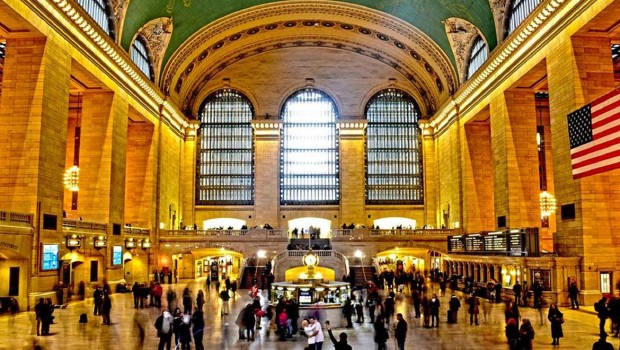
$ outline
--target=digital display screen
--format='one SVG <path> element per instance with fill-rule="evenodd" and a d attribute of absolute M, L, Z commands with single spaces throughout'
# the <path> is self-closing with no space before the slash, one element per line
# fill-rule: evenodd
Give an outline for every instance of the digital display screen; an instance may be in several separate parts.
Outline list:
<path fill-rule="evenodd" d="M 42 269 L 43 271 L 56 270 L 59 268 L 59 244 L 43 244 L 43 249 Z"/>
<path fill-rule="evenodd" d="M 122 246 L 113 246 L 112 263 L 112 265 L 121 265 L 122 263 Z"/>
<path fill-rule="evenodd" d="M 311 291 L 301 291 L 300 289 L 299 294 L 299 304 L 308 304 L 312 303 L 312 298 Z"/>

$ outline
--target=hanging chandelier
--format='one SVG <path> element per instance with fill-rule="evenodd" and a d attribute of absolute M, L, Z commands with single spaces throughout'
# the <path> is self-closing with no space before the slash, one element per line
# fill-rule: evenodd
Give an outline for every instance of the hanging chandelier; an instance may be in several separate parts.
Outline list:
<path fill-rule="evenodd" d="M 73 192 L 77 192 L 79 189 L 78 185 L 79 183 L 79 171 L 80 171 L 78 166 L 74 165 L 65 171 L 64 176 L 64 181 L 63 181 L 66 189 Z"/>
<path fill-rule="evenodd" d="M 556 211 L 556 205 L 557 205 L 555 197 L 553 195 L 546 191 L 542 191 L 540 194 L 540 202 L 541 216 L 544 217 L 548 217 Z"/>

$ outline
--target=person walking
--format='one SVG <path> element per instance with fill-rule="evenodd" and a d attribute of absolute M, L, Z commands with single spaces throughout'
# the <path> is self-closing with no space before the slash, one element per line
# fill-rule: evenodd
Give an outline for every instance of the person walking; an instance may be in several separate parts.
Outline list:
<path fill-rule="evenodd" d="M 528 292 L 528 286 L 527 281 L 523 281 L 522 288 L 522 294 L 523 306 L 526 307 L 527 307 L 527 302 L 529 290 Z"/>
<path fill-rule="evenodd" d="M 192 331 L 194 339 L 195 347 L 196 350 L 204 350 L 203 339 L 205 322 L 204 321 L 204 316 L 202 308 L 195 307 L 194 311 L 192 315 L 192 323 L 193 327 Z"/>
<path fill-rule="evenodd" d="M 547 317 L 551 324 L 551 335 L 553 340 L 552 345 L 559 345 L 559 340 L 563 335 L 562 325 L 564 321 L 563 315 L 558 308 L 557 303 L 552 303 L 549 308 L 548 315 Z"/>
<path fill-rule="evenodd" d="M 404 350 L 405 343 L 407 332 L 407 323 L 404 319 L 402 314 L 400 313 L 399 313 L 395 316 L 397 317 L 397 321 L 395 331 L 395 336 L 398 349 L 399 350 Z"/>
<path fill-rule="evenodd" d="M 474 293 L 471 293 L 470 296 L 467 301 L 469 306 L 468 310 L 470 317 L 470 325 L 474 324 L 479 325 L 478 318 L 480 302 L 477 296 L 474 295 Z"/>
<path fill-rule="evenodd" d="M 448 323 L 457 323 L 458 319 L 458 312 L 461 306 L 461 303 L 459 299 L 453 291 L 449 302 L 449 304 Z"/>
<path fill-rule="evenodd" d="M 161 314 L 157 319 L 155 323 L 155 327 L 157 330 L 157 336 L 159 337 L 159 341 L 158 350 L 163 350 L 165 345 L 167 350 L 171 350 L 171 345 L 173 330 L 173 318 L 168 310 L 164 309 Z"/>
<path fill-rule="evenodd" d="M 522 323 L 519 329 L 519 342 L 522 350 L 532 350 L 532 344 L 534 337 L 535 333 L 530 321 L 528 318 L 523 318 Z"/>
<path fill-rule="evenodd" d="M 192 337 L 191 330 L 191 315 L 187 313 L 183 313 L 180 318 L 181 320 L 180 325 L 179 338 L 180 350 L 190 350 L 190 345 Z"/>
<path fill-rule="evenodd" d="M 606 297 L 604 295 L 594 306 L 596 312 L 599 319 L 599 333 L 601 336 L 603 335 L 607 336 L 608 335 L 605 330 L 605 327 L 606 321 L 609 316 L 608 302 Z"/>
<path fill-rule="evenodd" d="M 225 322 L 224 326 L 228 326 L 228 324 L 226 320 L 226 316 L 228 315 L 229 311 L 229 304 L 230 296 L 227 290 L 226 289 L 222 289 L 219 296 L 220 296 L 221 302 L 221 316 L 222 318 Z"/>
<path fill-rule="evenodd" d="M 517 306 L 521 304 L 522 300 L 521 301 L 522 290 L 522 286 L 519 282 L 518 280 L 517 280 L 513 287 L 513 293 L 515 297 L 515 303 Z"/>
<path fill-rule="evenodd" d="M 518 344 L 520 335 L 519 330 L 518 321 L 514 318 L 510 318 L 506 323 L 505 329 L 505 333 L 507 340 L 509 344 L 509 350 L 518 350 Z"/>
<path fill-rule="evenodd" d="M 607 335 L 608 334 L 601 334 L 599 340 L 593 344 L 592 349 L 593 350 L 614 350 L 613 345 L 609 343 L 606 341 Z"/>
<path fill-rule="evenodd" d="M 111 325 L 110 314 L 112 306 L 111 300 L 108 294 L 109 293 L 103 293 L 103 299 L 101 309 L 102 316 L 104 325 Z"/>
<path fill-rule="evenodd" d="M 571 281 L 568 291 L 569 292 L 569 296 L 571 303 L 571 309 L 579 309 L 579 303 L 578 299 L 579 291 L 576 281 Z"/>
<path fill-rule="evenodd" d="M 431 321 L 431 327 L 439 327 L 439 313 L 440 303 L 439 299 L 436 294 L 433 294 L 433 296 L 429 302 L 430 307 Z"/>
<path fill-rule="evenodd" d="M 96 286 L 93 294 L 94 308 L 94 315 L 100 315 L 101 313 L 101 306 L 103 298 L 103 294 L 102 291 L 99 286 Z"/>
<path fill-rule="evenodd" d="M 374 325 L 374 340 L 377 345 L 377 350 L 386 350 L 386 343 L 389 337 L 389 335 L 384 322 L 382 316 L 377 316 Z"/>

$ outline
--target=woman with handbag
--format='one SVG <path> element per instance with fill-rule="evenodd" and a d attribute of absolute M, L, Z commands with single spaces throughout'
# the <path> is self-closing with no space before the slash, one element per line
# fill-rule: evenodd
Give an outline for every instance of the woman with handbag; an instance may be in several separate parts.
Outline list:
<path fill-rule="evenodd" d="M 562 325 L 564 321 L 563 315 L 558 308 L 557 303 L 552 303 L 549 308 L 548 315 L 547 317 L 551 324 L 551 333 L 553 341 L 551 345 L 559 345 L 559 340 L 563 335 Z"/>

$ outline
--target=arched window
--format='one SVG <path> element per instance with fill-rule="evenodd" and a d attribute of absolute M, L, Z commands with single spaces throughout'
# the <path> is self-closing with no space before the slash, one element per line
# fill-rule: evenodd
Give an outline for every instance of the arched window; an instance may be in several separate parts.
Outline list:
<path fill-rule="evenodd" d="M 76 0 L 77 2 L 90 16 L 113 40 L 114 38 L 112 12 L 110 11 L 107 0 Z"/>
<path fill-rule="evenodd" d="M 368 121 L 366 143 L 366 204 L 423 204 L 424 198 L 421 134 L 418 122 L 420 115 L 418 105 L 407 93 L 394 89 L 388 89 L 379 92 L 371 98 L 366 107 L 365 117 Z"/>
<path fill-rule="evenodd" d="M 149 80 L 154 81 L 154 77 L 152 65 L 149 56 L 146 44 L 144 39 L 142 36 L 138 35 L 133 42 L 130 52 L 130 58 L 138 67 L 149 79 Z"/>
<path fill-rule="evenodd" d="M 512 0 L 507 26 L 507 35 L 510 35 L 529 15 L 543 0 Z"/>
<path fill-rule="evenodd" d="M 475 40 L 469 57 L 469 61 L 467 75 L 467 80 L 483 65 L 487 58 L 488 54 L 487 47 L 485 41 L 479 35 Z"/>
<path fill-rule="evenodd" d="M 336 105 L 328 95 L 318 90 L 309 88 L 298 91 L 287 99 L 282 110 L 283 128 L 281 138 L 280 198 L 281 204 L 337 204 L 339 200 L 339 180 L 338 137 L 336 126 L 336 120 L 338 116 Z"/>
<path fill-rule="evenodd" d="M 239 92 L 227 88 L 213 93 L 206 98 L 199 113 L 200 127 L 198 132 L 196 204 L 201 205 L 253 205 L 254 193 L 253 152 L 253 130 L 251 126 L 251 121 L 253 117 L 253 109 L 249 100 Z"/>

